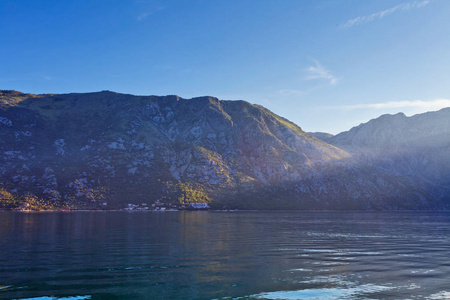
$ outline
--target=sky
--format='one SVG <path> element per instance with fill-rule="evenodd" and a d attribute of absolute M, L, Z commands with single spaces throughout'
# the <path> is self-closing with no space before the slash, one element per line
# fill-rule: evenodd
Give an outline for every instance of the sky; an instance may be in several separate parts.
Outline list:
<path fill-rule="evenodd" d="M 104 90 L 141 95 L 177 95 L 186 98 L 208 95 L 224 100 L 242 100 L 261 105 L 299 125 L 304 131 L 320 131 L 335 134 L 384 114 L 401 112 L 411 115 L 450 106 L 450 0 L 434 0 L 401 1 L 393 0 L 282 0 L 168 0 L 164 1 L 150 0 L 0 0 L 0 89 L 21 91 L 27 93 L 56 93 L 89 92 Z"/>

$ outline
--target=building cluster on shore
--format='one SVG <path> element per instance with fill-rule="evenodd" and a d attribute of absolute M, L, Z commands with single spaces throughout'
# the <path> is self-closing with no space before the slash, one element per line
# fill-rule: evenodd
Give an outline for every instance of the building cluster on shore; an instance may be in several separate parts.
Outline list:
<path fill-rule="evenodd" d="M 160 202 L 162 201 L 158 200 L 153 203 L 149 204 L 145 203 L 137 204 L 133 204 L 129 203 L 124 209 L 126 211 L 161 211 L 159 212 L 166 211 L 190 210 L 209 210 L 210 206 L 206 203 L 189 203 L 189 205 Z"/>

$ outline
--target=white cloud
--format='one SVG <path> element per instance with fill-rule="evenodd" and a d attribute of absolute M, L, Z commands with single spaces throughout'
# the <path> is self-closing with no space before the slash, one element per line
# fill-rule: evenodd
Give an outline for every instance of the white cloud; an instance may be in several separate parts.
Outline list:
<path fill-rule="evenodd" d="M 380 20 L 389 15 L 394 13 L 398 11 L 407 11 L 421 8 L 425 6 L 430 3 L 430 0 L 423 1 L 418 1 L 406 3 L 401 4 L 391 8 L 381 11 L 372 14 L 367 16 L 360 16 L 353 19 L 349 20 L 341 26 L 347 28 L 358 25 L 372 22 L 376 20 Z"/>
<path fill-rule="evenodd" d="M 336 85 L 340 79 L 335 76 L 331 74 L 331 72 L 321 65 L 316 59 L 311 59 L 314 63 L 314 65 L 307 67 L 305 70 L 307 73 L 305 80 L 320 80 L 318 79 L 326 80 L 332 85 Z"/>
<path fill-rule="evenodd" d="M 404 108 L 415 108 L 423 110 L 436 110 L 441 109 L 446 107 L 450 107 L 450 99 L 435 99 L 437 100 L 424 101 L 420 100 L 406 101 L 395 101 L 380 103 L 364 104 L 360 104 L 344 106 L 340 106 L 339 108 L 348 110 L 359 109 L 381 109 Z"/>

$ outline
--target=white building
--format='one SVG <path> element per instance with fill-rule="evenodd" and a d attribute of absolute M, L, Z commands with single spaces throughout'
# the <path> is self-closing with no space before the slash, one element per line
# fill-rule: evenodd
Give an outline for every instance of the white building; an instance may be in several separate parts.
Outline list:
<path fill-rule="evenodd" d="M 210 208 L 208 204 L 206 203 L 191 203 L 188 205 L 192 208 L 197 209 L 208 209 Z"/>

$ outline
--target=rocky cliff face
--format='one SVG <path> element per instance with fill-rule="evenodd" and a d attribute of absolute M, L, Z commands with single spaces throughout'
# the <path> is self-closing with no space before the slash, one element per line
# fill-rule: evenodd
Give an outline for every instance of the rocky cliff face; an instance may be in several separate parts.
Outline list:
<path fill-rule="evenodd" d="M 81 207 L 121 208 L 127 203 L 152 202 L 158 200 L 169 202 L 211 202 L 212 207 L 247 208 L 290 208 L 313 209 L 372 208 L 442 208 L 445 204 L 408 178 L 355 160 L 348 152 L 320 140 L 304 132 L 296 125 L 262 107 L 243 101 L 221 101 L 212 97 L 185 99 L 175 96 L 158 97 L 125 95 L 107 91 L 88 94 L 34 95 L 11 91 L 1 91 L 0 96 L 0 181 L 2 189 L 15 195 L 35 195 L 55 203 L 71 203 Z"/>

